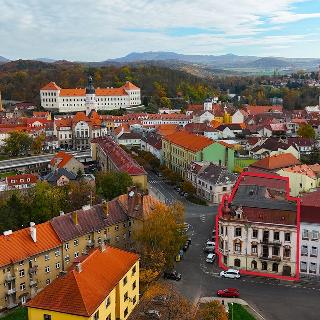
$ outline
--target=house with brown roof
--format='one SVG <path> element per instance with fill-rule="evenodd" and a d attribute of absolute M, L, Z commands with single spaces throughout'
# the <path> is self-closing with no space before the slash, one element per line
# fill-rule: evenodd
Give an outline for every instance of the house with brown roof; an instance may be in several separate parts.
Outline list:
<path fill-rule="evenodd" d="M 128 252 L 112 247 L 102 245 L 99 249 L 94 249 L 89 255 L 82 258 L 65 274 L 59 277 L 43 290 L 27 304 L 28 308 L 28 320 L 49 319 L 86 319 L 90 320 L 107 319 L 116 319 L 123 320 L 127 319 L 132 311 L 139 301 L 139 256 L 134 253 Z"/>
<path fill-rule="evenodd" d="M 71 172 L 77 175 L 79 171 L 83 173 L 84 171 L 84 165 L 73 156 L 69 153 L 63 152 L 65 151 L 60 151 L 52 158 L 50 162 L 49 167 L 51 170 L 55 170 L 64 168 Z"/>
<path fill-rule="evenodd" d="M 35 186 L 37 182 L 39 179 L 38 175 L 34 174 L 19 174 L 21 175 L 7 176 L 5 180 L 6 186 L 6 190 L 16 190 L 27 189 Z"/>

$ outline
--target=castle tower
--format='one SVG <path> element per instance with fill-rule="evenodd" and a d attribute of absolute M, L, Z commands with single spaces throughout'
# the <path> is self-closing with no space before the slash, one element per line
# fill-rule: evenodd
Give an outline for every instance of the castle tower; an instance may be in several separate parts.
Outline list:
<path fill-rule="evenodd" d="M 213 107 L 213 99 L 211 98 L 207 98 L 204 102 L 204 110 L 207 111 L 212 111 Z"/>
<path fill-rule="evenodd" d="M 86 115 L 88 116 L 92 110 L 97 110 L 97 104 L 96 100 L 95 89 L 93 85 L 93 81 L 92 76 L 89 76 L 88 79 L 88 83 L 86 88 L 86 92 L 85 105 Z"/>

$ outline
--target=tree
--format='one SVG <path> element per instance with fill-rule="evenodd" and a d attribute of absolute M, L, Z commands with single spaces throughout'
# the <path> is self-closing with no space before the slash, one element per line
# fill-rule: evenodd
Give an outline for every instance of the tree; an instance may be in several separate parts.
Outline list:
<path fill-rule="evenodd" d="M 119 172 L 99 172 L 96 178 L 97 193 L 102 196 L 106 200 L 111 200 L 118 196 L 127 192 L 127 188 L 133 185 L 132 178 L 127 173 Z"/>
<path fill-rule="evenodd" d="M 301 125 L 298 130 L 298 132 L 297 132 L 299 136 L 305 138 L 309 138 L 314 139 L 315 137 L 315 132 L 313 128 L 310 124 L 304 124 L 306 125 Z"/>
<path fill-rule="evenodd" d="M 200 306 L 198 314 L 199 314 L 198 318 L 202 320 L 228 320 L 228 315 L 223 305 L 218 301 L 213 301 L 208 303 L 207 303 Z"/>
<path fill-rule="evenodd" d="M 137 230 L 133 236 L 136 242 L 137 250 L 141 253 L 142 259 L 142 268 L 149 270 L 162 272 L 163 268 L 170 268 L 173 266 L 175 258 L 185 241 L 185 236 L 182 231 L 182 225 L 184 221 L 184 208 L 181 203 L 177 203 L 169 207 L 160 204 L 154 209 L 148 218 L 144 221 L 143 228 Z"/>
<path fill-rule="evenodd" d="M 16 131 L 9 133 L 9 137 L 4 141 L 4 152 L 10 156 L 13 156 L 26 155 L 27 153 L 30 149 L 32 142 L 32 138 L 24 132 L 19 132 Z"/>
<path fill-rule="evenodd" d="M 44 141 L 45 141 L 45 136 L 46 135 L 42 134 L 38 136 L 33 140 L 31 148 L 34 154 L 40 154 L 42 150 Z"/>
<path fill-rule="evenodd" d="M 74 181 L 70 182 L 67 186 L 68 198 L 68 206 L 67 211 L 72 211 L 80 209 L 83 206 L 89 204 L 93 204 L 96 202 L 95 191 L 93 185 L 88 182 L 80 180 L 81 181 Z"/>
<path fill-rule="evenodd" d="M 183 181 L 181 185 L 183 191 L 186 192 L 191 195 L 192 194 L 196 193 L 196 189 L 192 184 L 191 182 L 187 181 Z"/>

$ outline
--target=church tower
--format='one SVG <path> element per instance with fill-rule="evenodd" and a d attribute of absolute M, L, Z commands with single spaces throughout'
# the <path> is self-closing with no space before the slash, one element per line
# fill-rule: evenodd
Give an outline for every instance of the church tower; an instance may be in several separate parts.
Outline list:
<path fill-rule="evenodd" d="M 92 76 L 89 76 L 88 79 L 88 83 L 86 88 L 86 92 L 85 105 L 86 115 L 88 116 L 92 110 L 96 110 L 97 108 L 97 104 L 95 96 L 95 89 L 93 85 L 93 81 Z"/>

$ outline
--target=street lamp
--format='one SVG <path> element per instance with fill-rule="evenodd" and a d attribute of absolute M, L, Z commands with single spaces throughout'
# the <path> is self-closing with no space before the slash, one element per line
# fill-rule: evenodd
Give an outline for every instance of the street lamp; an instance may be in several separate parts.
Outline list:
<path fill-rule="evenodd" d="M 233 320 L 233 304 L 235 303 L 231 302 L 232 310 L 232 315 L 231 320 Z"/>

